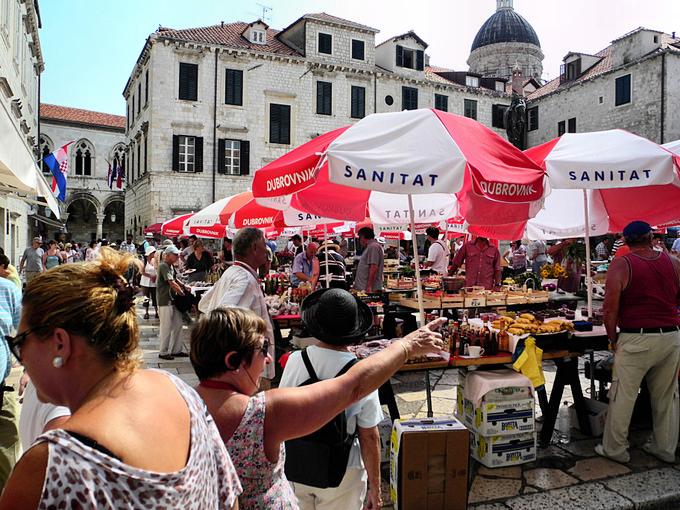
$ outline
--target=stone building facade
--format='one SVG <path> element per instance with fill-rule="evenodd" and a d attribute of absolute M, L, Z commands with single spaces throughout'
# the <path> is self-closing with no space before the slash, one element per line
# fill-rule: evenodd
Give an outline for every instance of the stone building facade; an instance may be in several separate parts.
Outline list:
<path fill-rule="evenodd" d="M 550 140 L 566 132 L 586 132 L 619 128 L 633 132 L 658 143 L 663 143 L 680 139 L 680 80 L 680 38 L 654 30 L 640 28 L 613 41 L 611 45 L 594 55 L 571 51 L 564 59 L 560 75 L 528 96 L 528 142 L 533 146 Z"/>
<path fill-rule="evenodd" d="M 370 113 L 432 107 L 474 117 L 503 136 L 502 111 L 510 102 L 503 79 L 482 80 L 479 76 L 428 65 L 425 42 L 412 32 L 393 37 L 376 47 L 376 29 L 322 13 L 304 15 L 282 31 L 272 29 L 260 20 L 250 23 L 224 23 L 204 28 L 177 30 L 161 28 L 149 36 L 124 90 L 127 107 L 126 140 L 126 163 L 128 182 L 125 195 L 125 230 L 139 236 L 146 226 L 207 206 L 216 199 L 248 189 L 255 170 L 319 134 L 356 121 Z"/>
<path fill-rule="evenodd" d="M 69 147 L 69 168 L 66 200 L 61 206 L 61 220 L 67 225 L 64 233 L 62 229 L 45 224 L 40 232 L 45 237 L 84 242 L 104 238 L 111 242 L 124 239 L 125 179 L 121 179 L 120 189 L 115 179 L 109 187 L 109 164 L 113 165 L 116 159 L 122 162 L 125 156 L 125 117 L 61 106 L 41 104 L 40 109 L 41 132 L 40 137 L 40 149 L 43 156 L 68 143 L 73 142 Z M 51 179 L 49 169 L 43 165 L 43 173 Z"/>
<path fill-rule="evenodd" d="M 37 225 L 37 220 L 29 215 L 38 208 L 30 206 L 15 193 L 2 176 L 26 172 L 35 165 L 38 134 L 39 77 L 44 67 L 39 37 L 40 19 L 37 0 L 0 0 L 0 245 L 13 263 L 17 262 L 27 244 L 27 239 Z"/>

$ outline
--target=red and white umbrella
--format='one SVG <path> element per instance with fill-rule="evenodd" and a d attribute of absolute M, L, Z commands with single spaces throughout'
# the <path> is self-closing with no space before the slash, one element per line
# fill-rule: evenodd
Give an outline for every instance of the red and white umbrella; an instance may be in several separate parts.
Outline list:
<path fill-rule="evenodd" d="M 666 223 L 680 216 L 680 157 L 650 140 L 619 129 L 588 133 L 568 134 L 524 152 L 545 169 L 552 191 L 545 201 L 543 209 L 527 223 L 527 232 L 530 238 L 554 239 L 620 232 L 630 221 L 643 220 L 653 225 Z"/>
<path fill-rule="evenodd" d="M 322 140 L 314 139 L 255 172 L 252 191 L 260 203 L 273 206 L 267 199 L 290 194 L 290 206 L 322 216 L 347 220 L 360 221 L 366 216 L 378 224 L 410 223 L 412 231 L 417 223 L 439 222 L 461 214 L 472 225 L 514 224 L 528 220 L 537 210 L 544 193 L 544 171 L 520 151 L 489 129 L 472 119 L 431 109 L 421 109 L 369 115 L 352 126 L 327 133 Z"/>
<path fill-rule="evenodd" d="M 588 249 L 590 236 L 622 231 L 627 224 L 635 220 L 643 220 L 653 225 L 666 223 L 680 217 L 680 157 L 647 139 L 623 130 L 568 134 L 531 149 L 524 152 L 545 169 L 552 192 L 545 200 L 544 208 L 532 219 L 527 222 L 527 234 L 529 238 L 547 239 L 585 236 Z M 586 249 L 587 267 L 590 268 L 590 250 Z M 590 274 L 588 270 L 586 283 L 591 287 Z M 591 295 L 589 291 L 588 304 L 591 308 Z"/>
<path fill-rule="evenodd" d="M 413 204 L 414 220 L 419 223 L 437 222 L 461 214 L 470 224 L 485 225 L 523 221 L 532 216 L 531 206 L 543 197 L 543 171 L 527 157 L 492 131 L 472 119 L 431 109 L 420 109 L 400 112 L 370 115 L 352 126 L 331 131 L 306 143 L 257 171 L 253 183 L 253 193 L 259 202 L 271 207 L 276 207 L 264 199 L 292 194 L 289 204 L 294 208 L 330 218 L 360 221 L 367 215 L 380 225 L 410 222 L 410 200 Z"/>
<path fill-rule="evenodd" d="M 189 213 L 175 217 L 163 223 L 160 230 L 162 235 L 170 237 L 179 236 L 184 234 L 184 228 L 187 221 L 194 213 Z"/>

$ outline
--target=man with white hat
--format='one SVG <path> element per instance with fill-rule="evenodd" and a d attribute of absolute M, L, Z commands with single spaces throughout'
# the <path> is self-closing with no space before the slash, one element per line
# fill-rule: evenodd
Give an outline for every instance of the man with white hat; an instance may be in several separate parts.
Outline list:
<path fill-rule="evenodd" d="M 176 272 L 174 266 L 178 259 L 180 252 L 177 247 L 171 245 L 164 250 L 163 260 L 160 264 L 157 271 L 156 290 L 160 322 L 160 338 L 159 358 L 163 360 L 171 360 L 177 357 L 185 357 L 189 355 L 183 351 L 181 334 L 183 325 L 181 312 L 175 308 L 172 299 L 171 291 L 179 295 L 184 295 L 184 289 L 176 280 Z"/>

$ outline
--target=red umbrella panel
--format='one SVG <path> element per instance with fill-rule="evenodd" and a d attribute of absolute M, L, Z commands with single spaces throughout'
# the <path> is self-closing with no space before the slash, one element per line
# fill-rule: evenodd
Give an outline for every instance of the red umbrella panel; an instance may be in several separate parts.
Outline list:
<path fill-rule="evenodd" d="M 253 192 L 256 197 L 270 197 L 295 192 L 291 201 L 292 206 L 320 216 L 358 221 L 369 213 L 374 221 L 376 212 L 382 224 L 387 217 L 392 223 L 402 223 L 407 218 L 390 217 L 393 211 L 409 210 L 405 197 L 411 194 L 417 211 L 426 211 L 428 203 L 434 200 L 445 201 L 446 206 L 429 211 L 415 221 L 436 222 L 461 213 L 469 223 L 481 225 L 509 224 L 528 219 L 539 208 L 535 206 L 543 196 L 544 171 L 525 155 L 486 127 L 468 118 L 433 110 L 422 109 L 395 113 L 371 115 L 348 128 L 328 133 L 323 145 L 328 144 L 325 154 L 319 152 L 319 146 L 309 142 L 290 152 L 292 161 L 301 161 L 306 153 L 305 167 L 295 166 L 294 162 L 286 166 L 278 165 L 274 173 L 271 164 L 255 172 Z M 317 161 L 315 175 L 301 174 L 315 157 Z M 282 180 L 282 172 L 288 172 L 288 179 Z"/>
<path fill-rule="evenodd" d="M 163 223 L 161 227 L 161 234 L 165 236 L 172 237 L 184 235 L 184 228 L 187 220 L 193 216 L 193 212 L 175 217 Z"/>

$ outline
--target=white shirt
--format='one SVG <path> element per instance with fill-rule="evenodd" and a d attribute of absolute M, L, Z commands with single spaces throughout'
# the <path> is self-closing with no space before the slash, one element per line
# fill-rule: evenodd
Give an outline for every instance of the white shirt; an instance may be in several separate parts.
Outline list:
<path fill-rule="evenodd" d="M 448 247 L 445 247 L 445 243 L 440 240 L 431 243 L 429 248 L 427 261 L 432 263 L 431 268 L 439 274 L 448 274 L 449 252 Z"/>
<path fill-rule="evenodd" d="M 377 389 L 364 398 L 346 408 L 347 430 L 350 434 L 355 431 L 357 425 L 362 428 L 369 428 L 377 426 L 383 419 L 383 415 Z M 353 353 L 332 350 L 312 345 L 307 348 L 307 352 L 313 367 L 319 379 L 324 380 L 333 378 L 349 361 L 355 358 Z M 296 351 L 289 357 L 282 375 L 279 387 L 294 387 L 298 386 L 310 378 L 309 374 L 304 364 L 300 351 Z M 364 469 L 358 438 L 354 442 L 348 461 L 348 468 Z"/>
<path fill-rule="evenodd" d="M 674 242 L 671 249 L 672 251 L 680 253 L 680 238 L 679 236 Z"/>
<path fill-rule="evenodd" d="M 257 315 L 265 320 L 267 329 L 266 335 L 270 342 L 269 353 L 273 362 L 265 366 L 263 377 L 270 379 L 274 377 L 274 362 L 275 358 L 273 326 L 270 318 L 262 289 L 253 269 L 243 262 L 238 262 L 228 268 L 214 286 L 204 294 L 199 303 L 198 307 L 201 312 L 208 313 L 212 310 L 219 307 L 238 307 L 253 311 Z"/>
<path fill-rule="evenodd" d="M 49 403 L 44 403 L 39 400 L 34 386 L 30 380 L 25 389 L 19 421 L 19 437 L 23 451 L 27 451 L 31 446 L 39 435 L 41 435 L 46 424 L 59 417 L 66 416 L 70 416 L 70 412 L 68 408 L 54 405 Z"/>
<path fill-rule="evenodd" d="M 156 288 L 156 281 L 147 276 L 142 275 L 140 279 L 140 286 L 145 287 L 152 288 Z M 156 267 L 153 263 L 146 261 L 144 272 L 151 276 L 156 276 L 157 274 Z"/>

